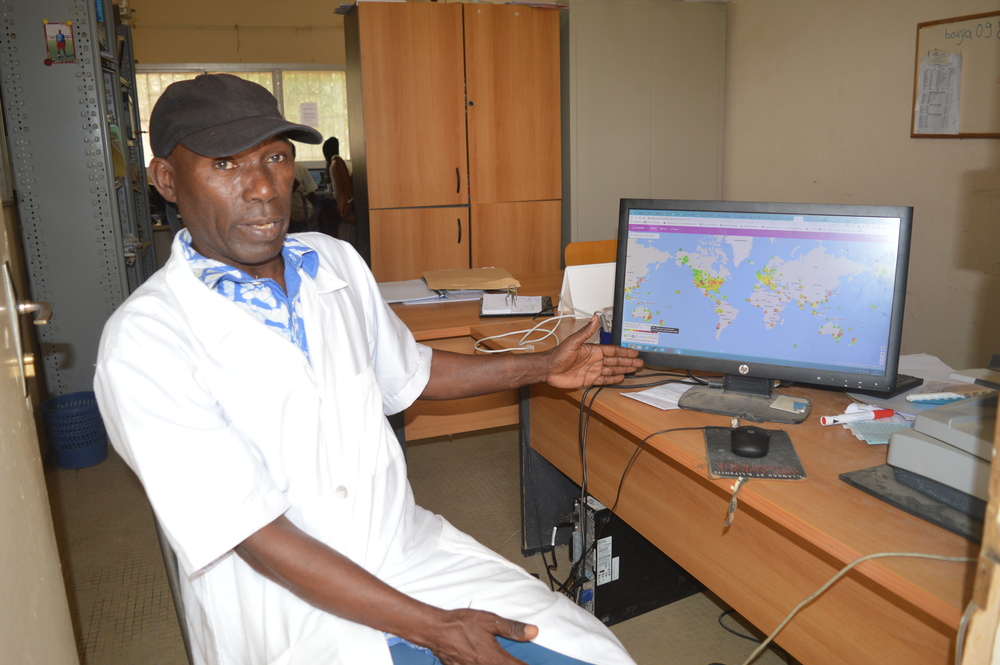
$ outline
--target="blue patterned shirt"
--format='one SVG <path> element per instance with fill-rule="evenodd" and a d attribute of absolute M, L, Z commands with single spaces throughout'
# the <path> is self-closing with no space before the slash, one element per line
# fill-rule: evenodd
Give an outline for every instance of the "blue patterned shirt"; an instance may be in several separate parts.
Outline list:
<path fill-rule="evenodd" d="M 179 234 L 184 255 L 195 275 L 212 290 L 232 301 L 266 326 L 300 348 L 309 358 L 309 352 L 299 294 L 302 279 L 300 270 L 313 279 L 318 273 L 319 259 L 316 251 L 294 238 L 286 237 L 281 254 L 284 260 L 284 275 L 287 292 L 275 281 L 269 278 L 257 279 L 241 270 L 201 255 L 192 248 L 189 230 L 183 229 Z"/>

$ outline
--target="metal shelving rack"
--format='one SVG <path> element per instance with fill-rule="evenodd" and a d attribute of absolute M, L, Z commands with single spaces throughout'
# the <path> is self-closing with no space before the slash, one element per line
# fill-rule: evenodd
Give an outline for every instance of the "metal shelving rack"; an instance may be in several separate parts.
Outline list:
<path fill-rule="evenodd" d="M 142 150 L 134 115 L 134 79 L 129 28 L 116 20 L 117 10 L 110 0 L 0 0 L 0 85 L 32 300 L 51 301 L 54 313 L 50 325 L 38 328 L 46 386 L 52 395 L 91 389 L 98 344 L 105 320 L 153 271 L 154 265 Z M 72 29 L 73 59 L 68 62 L 52 62 L 45 38 L 45 23 L 62 24 Z"/>

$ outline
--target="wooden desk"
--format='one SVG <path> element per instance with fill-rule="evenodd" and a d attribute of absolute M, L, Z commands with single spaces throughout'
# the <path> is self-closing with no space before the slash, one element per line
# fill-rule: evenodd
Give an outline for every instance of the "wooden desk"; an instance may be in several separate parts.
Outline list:
<path fill-rule="evenodd" d="M 518 398 L 516 390 L 489 395 L 448 401 L 418 401 L 404 412 L 405 434 L 407 440 L 412 440 L 476 430 L 518 424 Z M 392 309 L 409 328 L 417 341 L 435 348 L 463 353 L 473 353 L 472 327 L 488 330 L 492 326 L 514 325 L 522 327 L 531 317 L 503 319 L 500 323 L 483 323 L 498 320 L 482 319 L 479 315 L 480 302 L 476 300 L 415 305 L 392 304 Z M 557 304 L 562 282 L 562 270 L 516 276 L 521 285 L 519 293 L 526 296 L 547 295 Z"/>
<path fill-rule="evenodd" d="M 822 428 L 817 422 L 820 415 L 840 412 L 850 399 L 838 392 L 796 388 L 780 391 L 811 398 L 813 415 L 800 425 L 765 425 L 788 431 L 809 478 L 802 481 L 751 480 L 740 490 L 735 520 L 728 529 L 724 525 L 734 480 L 707 478 L 703 432 L 687 431 L 655 436 L 644 445 L 626 479 L 616 513 L 765 633 L 771 632 L 797 604 L 817 590 L 846 564 L 865 554 L 892 551 L 975 557 L 979 548 L 969 541 L 894 508 L 838 479 L 840 473 L 885 464 L 886 446 L 868 446 L 839 427 Z M 805 665 L 843 663 L 852 665 L 900 663 L 943 664 L 952 662 L 956 632 L 964 606 L 970 600 L 975 565 L 917 559 L 888 558 L 862 563 L 799 613 L 775 640 Z M 674 427 L 729 426 L 728 417 L 685 411 L 662 411 L 623 396 L 618 389 L 603 389 L 594 404 L 587 439 L 588 491 L 607 506 L 612 506 L 623 471 L 638 442 L 652 432 Z M 528 454 L 537 453 L 578 484 L 582 476 L 577 426 L 581 393 L 536 386 L 530 390 Z M 533 496 L 547 489 L 536 486 Z"/>

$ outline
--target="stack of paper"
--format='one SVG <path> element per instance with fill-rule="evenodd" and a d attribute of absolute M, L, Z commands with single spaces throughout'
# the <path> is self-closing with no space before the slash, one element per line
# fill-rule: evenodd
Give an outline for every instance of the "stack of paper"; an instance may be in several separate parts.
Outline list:
<path fill-rule="evenodd" d="M 897 415 L 890 418 L 873 421 L 847 423 L 843 426 L 853 433 L 858 440 L 863 440 L 870 445 L 887 444 L 892 433 L 900 430 L 912 428 L 913 422 Z"/>
<path fill-rule="evenodd" d="M 679 409 L 678 401 L 683 394 L 694 385 L 686 383 L 668 383 L 651 388 L 643 391 L 627 393 L 623 393 L 625 396 L 653 406 L 662 410 Z"/>
<path fill-rule="evenodd" d="M 431 290 L 423 279 L 410 280 L 391 282 L 383 282 L 378 284 L 380 292 L 384 300 L 389 304 L 400 303 L 409 305 L 464 300 L 479 300 L 482 296 L 484 291 L 476 289 L 450 290 Z"/>

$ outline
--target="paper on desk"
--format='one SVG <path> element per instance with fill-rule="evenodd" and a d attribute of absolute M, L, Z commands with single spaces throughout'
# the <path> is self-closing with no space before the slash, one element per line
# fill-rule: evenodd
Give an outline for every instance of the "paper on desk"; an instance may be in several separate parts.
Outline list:
<path fill-rule="evenodd" d="M 511 286 L 519 287 L 520 283 L 507 271 L 501 268 L 479 268 L 477 269 L 462 269 L 427 271 L 423 273 L 428 288 L 435 290 L 464 289 L 474 289 L 489 290 L 506 289 Z"/>
<path fill-rule="evenodd" d="M 470 290 L 433 291 L 427 287 L 426 282 L 422 279 L 409 280 L 392 282 L 384 282 L 377 284 L 384 300 L 389 304 L 398 303 L 410 305 L 436 303 L 453 301 L 478 300 L 483 296 L 483 290 L 474 289 Z"/>
<path fill-rule="evenodd" d="M 947 381 L 953 369 L 934 356 L 927 354 L 909 354 L 900 356 L 898 372 L 922 378 L 926 381 Z M 883 399 L 857 393 L 848 393 L 850 397 L 860 402 L 894 410 L 901 413 L 914 414 L 932 407 L 931 405 L 919 404 L 908 402 L 905 396 L 921 389 L 921 385 L 912 390 L 889 399 Z"/>
<path fill-rule="evenodd" d="M 866 441 L 869 445 L 888 444 L 890 436 L 897 431 L 912 428 L 913 422 L 897 414 L 893 417 L 874 421 L 847 423 L 843 426 L 860 440 Z"/>
<path fill-rule="evenodd" d="M 434 301 L 441 299 L 439 294 L 429 288 L 422 278 L 402 281 L 384 282 L 378 283 L 379 290 L 384 300 L 389 304 L 407 301 L 423 300 Z"/>
<path fill-rule="evenodd" d="M 480 289 L 463 289 L 459 290 L 449 290 L 441 292 L 441 299 L 436 301 L 404 301 L 404 304 L 410 305 L 413 304 L 423 304 L 426 302 L 442 302 L 479 300 L 484 296 L 484 291 Z"/>
<path fill-rule="evenodd" d="M 478 300 L 483 296 L 484 291 L 480 290 L 451 290 L 436 292 L 437 297 L 433 297 L 416 299 L 411 299 L 400 301 L 405 305 L 417 305 L 463 301 Z"/>
<path fill-rule="evenodd" d="M 692 384 L 678 383 L 668 383 L 651 388 L 643 391 L 627 393 L 623 393 L 625 396 L 650 405 L 662 410 L 679 409 L 678 402 L 682 394 L 692 387 Z"/>

